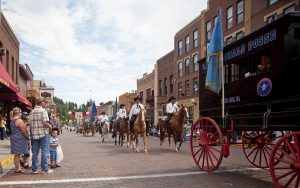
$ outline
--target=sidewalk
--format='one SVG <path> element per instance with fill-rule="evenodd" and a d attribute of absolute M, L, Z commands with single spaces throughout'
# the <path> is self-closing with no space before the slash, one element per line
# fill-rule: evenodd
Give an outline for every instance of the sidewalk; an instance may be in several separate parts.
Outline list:
<path fill-rule="evenodd" d="M 7 172 L 10 168 L 11 164 L 13 164 L 13 156 L 10 152 L 10 140 L 0 140 L 0 176 L 5 172 Z"/>

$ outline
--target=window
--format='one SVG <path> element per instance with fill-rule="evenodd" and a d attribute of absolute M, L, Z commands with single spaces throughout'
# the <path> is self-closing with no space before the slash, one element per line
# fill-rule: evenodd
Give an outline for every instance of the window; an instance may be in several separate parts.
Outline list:
<path fill-rule="evenodd" d="M 149 100 L 151 99 L 151 89 L 150 88 L 146 90 L 146 99 Z"/>
<path fill-rule="evenodd" d="M 209 42 L 211 37 L 211 21 L 210 21 L 206 23 L 206 30 L 207 42 Z"/>
<path fill-rule="evenodd" d="M 185 60 L 185 75 L 189 75 L 190 71 L 190 59 L 188 58 L 186 59 Z"/>
<path fill-rule="evenodd" d="M 186 97 L 190 96 L 189 90 L 190 86 L 190 83 L 188 79 L 185 83 L 185 96 L 188 96 Z"/>
<path fill-rule="evenodd" d="M 182 84 L 180 81 L 178 84 L 178 98 L 180 98 L 183 94 L 182 88 Z"/>
<path fill-rule="evenodd" d="M 238 40 L 244 37 L 244 32 L 242 30 L 240 33 L 239 31 L 236 35 L 236 40 Z"/>
<path fill-rule="evenodd" d="M 288 13 L 296 11 L 295 10 L 295 5 L 291 5 L 293 6 L 290 6 L 284 9 L 284 15 L 288 14 Z"/>
<path fill-rule="evenodd" d="M 269 24 L 273 22 L 277 19 L 277 14 L 276 13 L 272 15 L 267 18 L 267 24 Z"/>
<path fill-rule="evenodd" d="M 182 77 L 182 63 L 181 61 L 178 65 L 178 76 L 179 78 Z"/>
<path fill-rule="evenodd" d="M 227 25 L 227 29 L 229 29 L 233 27 L 233 7 L 232 6 L 228 8 L 226 12 L 226 14 L 227 22 L 226 20 Z"/>
<path fill-rule="evenodd" d="M 139 97 L 141 98 L 141 103 L 143 100 L 143 91 L 140 91 Z"/>
<path fill-rule="evenodd" d="M 237 22 L 238 24 L 243 22 L 244 20 L 244 2 L 245 1 L 241 0 L 237 3 Z"/>
<path fill-rule="evenodd" d="M 6 58 L 6 69 L 8 73 L 10 72 L 9 69 L 9 52 L 10 51 L 6 50 L 6 56 L 5 54 Z"/>
<path fill-rule="evenodd" d="M 198 54 L 194 54 L 196 55 L 193 55 L 193 70 L 194 72 L 198 71 Z"/>
<path fill-rule="evenodd" d="M 181 39 L 178 43 L 178 53 L 180 57 L 182 54 L 182 42 Z"/>
<path fill-rule="evenodd" d="M 300 40 L 300 28 L 299 27 L 295 27 L 294 30 L 294 39 L 296 40 Z"/>
<path fill-rule="evenodd" d="M 277 2 L 278 1 L 280 0 L 268 0 L 268 5 L 270 6 Z"/>
<path fill-rule="evenodd" d="M 167 95 L 167 78 L 164 78 L 164 95 Z"/>
<path fill-rule="evenodd" d="M 231 44 L 233 40 L 231 36 L 227 38 L 226 39 L 226 45 L 227 45 Z"/>
<path fill-rule="evenodd" d="M 189 35 L 185 37 L 185 45 L 186 49 L 185 47 L 187 53 L 190 49 L 190 44 Z"/>
<path fill-rule="evenodd" d="M 193 79 L 193 93 L 194 95 L 198 95 L 199 93 L 199 91 L 198 86 L 199 88 L 198 81 L 198 77 L 194 78 Z"/>
<path fill-rule="evenodd" d="M 162 80 L 159 80 L 159 96 L 162 96 Z"/>
<path fill-rule="evenodd" d="M 12 70 L 12 77 L 13 81 L 16 81 L 15 75 L 17 71 L 16 69 L 15 71 L 15 66 L 14 57 L 11 58 Z"/>
<path fill-rule="evenodd" d="M 170 94 L 174 93 L 173 92 L 173 75 L 171 75 L 170 78 Z"/>
<path fill-rule="evenodd" d="M 193 36 L 194 44 L 193 42 L 194 48 L 198 46 L 198 30 L 196 30 L 193 32 Z"/>
<path fill-rule="evenodd" d="M 260 74 L 263 74 L 270 71 L 271 69 L 272 62 L 271 57 L 271 50 L 272 49 L 268 48 L 266 49 L 261 51 L 254 54 L 249 55 L 239 60 L 229 64 L 225 65 L 225 83 L 227 83 L 246 78 Z"/>

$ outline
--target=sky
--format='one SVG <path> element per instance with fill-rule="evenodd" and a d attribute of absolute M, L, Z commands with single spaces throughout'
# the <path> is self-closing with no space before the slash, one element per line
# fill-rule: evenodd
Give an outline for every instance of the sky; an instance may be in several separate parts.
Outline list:
<path fill-rule="evenodd" d="M 75 102 L 79 104 L 86 103 L 90 98 L 98 103 L 112 100 L 124 93 L 136 90 L 136 79 L 142 77 L 143 73 L 152 71 L 157 60 L 174 49 L 174 37 L 177 32 L 200 14 L 207 5 L 207 0 L 75 0 L 2 0 L 1 9 L 17 37 L 20 43 L 20 63 L 29 65 L 34 75 L 34 79 L 44 80 L 46 84 L 55 88 L 55 95 L 65 101 Z"/>

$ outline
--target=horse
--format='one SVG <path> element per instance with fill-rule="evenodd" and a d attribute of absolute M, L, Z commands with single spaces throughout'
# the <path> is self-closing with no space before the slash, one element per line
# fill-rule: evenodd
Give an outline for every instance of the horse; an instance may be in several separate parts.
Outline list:
<path fill-rule="evenodd" d="M 119 145 L 123 146 L 123 142 L 125 134 L 127 137 L 127 147 L 129 147 L 129 124 L 128 122 L 129 118 L 124 118 L 119 121 L 119 125 L 116 125 L 115 128 L 115 145 L 117 145 L 117 133 L 119 133 Z"/>
<path fill-rule="evenodd" d="M 87 136 L 89 133 L 90 131 L 92 134 L 92 136 L 96 136 L 95 135 L 96 130 L 94 125 L 87 123 L 89 124 L 85 124 L 83 130 L 83 136 Z"/>
<path fill-rule="evenodd" d="M 134 123 L 134 133 L 131 133 L 131 141 L 133 145 L 133 149 L 135 149 L 137 153 L 138 151 L 139 153 L 138 144 L 138 136 L 141 135 L 143 136 L 144 148 L 144 152 L 147 153 L 146 140 L 146 130 L 145 115 L 146 111 L 145 109 L 141 109 L 139 112 L 138 116 L 135 122 Z"/>
<path fill-rule="evenodd" d="M 170 123 L 170 127 L 168 127 L 166 126 L 167 122 L 162 120 L 159 122 L 160 128 L 160 145 L 162 148 L 162 143 L 164 142 L 165 136 L 165 132 L 168 132 L 168 134 L 169 148 L 172 149 L 170 144 L 171 136 L 172 134 L 173 136 L 175 147 L 175 151 L 177 152 L 179 151 L 182 144 L 183 138 L 183 128 L 185 119 L 189 117 L 187 109 L 182 104 L 181 107 L 174 117 L 173 116 Z M 180 137 L 180 143 L 177 149 L 177 140 L 179 135 Z"/>
<path fill-rule="evenodd" d="M 99 134 L 101 134 L 101 139 L 102 137 L 102 142 L 105 142 L 105 136 L 107 141 L 107 139 L 109 131 L 109 124 L 106 120 L 103 125 L 101 127 L 101 133 L 100 132 L 99 130 Z"/>

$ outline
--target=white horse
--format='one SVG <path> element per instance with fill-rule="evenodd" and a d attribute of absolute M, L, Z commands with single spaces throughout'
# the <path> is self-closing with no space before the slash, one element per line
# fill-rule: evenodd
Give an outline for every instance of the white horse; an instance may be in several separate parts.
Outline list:
<path fill-rule="evenodd" d="M 101 134 L 102 142 L 105 142 L 105 136 L 107 141 L 109 130 L 109 124 L 106 120 L 104 123 L 105 124 L 101 126 L 101 131 L 102 133 Z"/>

